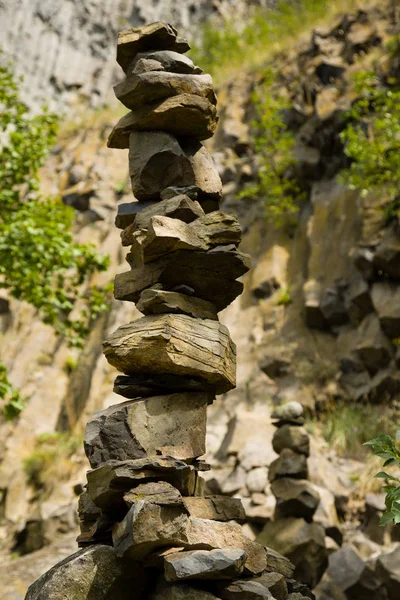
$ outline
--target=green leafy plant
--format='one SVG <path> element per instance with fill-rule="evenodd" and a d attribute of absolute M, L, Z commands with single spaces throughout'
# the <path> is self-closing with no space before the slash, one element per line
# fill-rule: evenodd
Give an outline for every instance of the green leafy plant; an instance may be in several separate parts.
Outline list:
<path fill-rule="evenodd" d="M 4 364 L 0 360 L 0 399 L 3 403 L 3 414 L 7 420 L 11 420 L 20 414 L 24 407 L 24 402 L 19 392 L 13 387 L 8 378 L 7 370 Z"/>
<path fill-rule="evenodd" d="M 276 304 L 279 306 L 286 306 L 290 305 L 293 301 L 289 289 L 285 287 L 283 287 L 276 291 Z"/>
<path fill-rule="evenodd" d="M 55 141 L 57 129 L 57 117 L 44 109 L 40 114 L 32 116 L 19 98 L 17 82 L 9 65 L 4 63 L 0 54 L 0 272 L 0 288 L 4 288 L 16 299 L 27 302 L 37 309 L 42 320 L 51 326 L 73 346 L 81 347 L 93 321 L 100 313 L 108 308 L 108 290 L 89 285 L 92 273 L 106 270 L 110 258 L 97 253 L 93 245 L 75 243 L 72 234 L 74 212 L 72 208 L 65 206 L 60 198 L 44 197 L 39 194 L 39 170 Z M 5 391 L 1 397 L 5 402 L 4 409 L 8 417 L 18 414 L 21 405 L 17 394 L 4 387 Z M 10 386 L 7 377 L 3 371 L 3 386 Z"/>
<path fill-rule="evenodd" d="M 387 224 L 394 219 L 400 207 L 400 89 L 383 86 L 374 72 L 361 72 L 355 76 L 355 86 L 359 96 L 348 114 L 349 123 L 341 134 L 341 139 L 344 144 L 345 152 L 352 162 L 349 168 L 342 173 L 342 178 L 352 189 L 360 189 L 363 197 L 372 191 L 384 192 L 388 196 L 388 201 L 385 207 L 385 215 Z"/>
<path fill-rule="evenodd" d="M 288 102 L 273 91 L 275 76 L 272 70 L 267 70 L 265 74 L 263 85 L 253 93 L 253 100 L 257 113 L 257 119 L 251 124 L 255 132 L 254 139 L 254 149 L 259 161 L 256 181 L 247 185 L 238 195 L 243 199 L 261 198 L 265 206 L 267 219 L 272 221 L 276 227 L 291 227 L 295 225 L 300 202 L 304 196 L 295 178 L 288 176 L 289 169 L 297 162 L 293 154 L 294 140 L 293 134 L 287 129 L 283 119 L 283 111 L 289 107 Z"/>
<path fill-rule="evenodd" d="M 376 478 L 385 479 L 386 483 L 383 489 L 386 493 L 385 502 L 386 509 L 382 516 L 380 523 L 383 527 L 393 522 L 396 524 L 400 523 L 400 480 L 399 478 L 389 474 L 385 471 L 380 471 L 375 476 Z M 400 440 L 400 429 L 396 432 L 396 442 L 389 434 L 388 435 L 383 434 L 365 443 L 366 446 L 370 446 L 376 456 L 384 459 L 383 469 L 389 466 L 400 467 L 400 454 L 395 443 Z"/>

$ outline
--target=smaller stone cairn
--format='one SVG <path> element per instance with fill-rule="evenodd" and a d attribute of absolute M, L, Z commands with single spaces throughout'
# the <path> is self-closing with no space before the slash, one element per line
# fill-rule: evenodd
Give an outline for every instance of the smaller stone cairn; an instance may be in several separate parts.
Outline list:
<path fill-rule="evenodd" d="M 134 302 L 145 316 L 121 327 L 104 342 L 105 358 L 122 373 L 116 378 L 114 391 L 127 400 L 94 415 L 86 427 L 85 450 L 92 469 L 87 474 L 87 488 L 79 500 L 81 531 L 78 542 L 82 549 L 50 570 L 29 588 L 26 600 L 185 600 L 260 600 L 270 598 L 281 600 L 302 600 L 302 593 L 293 593 L 293 566 L 288 559 L 245 537 L 240 524 L 245 519 L 241 500 L 207 494 L 201 472 L 210 468 L 204 462 L 207 406 L 219 395 L 235 387 L 236 349 L 225 326 L 219 323 L 217 314 L 240 294 L 244 285 L 236 280 L 249 269 L 249 257 L 237 250 L 242 235 L 236 218 L 220 212 L 221 182 L 211 159 L 200 141 L 213 136 L 217 123 L 216 98 L 211 79 L 183 55 L 190 48 L 171 25 L 157 23 L 119 33 L 117 59 L 127 77 L 115 87 L 116 96 L 130 111 L 114 128 L 107 144 L 113 148 L 129 148 L 129 168 L 135 202 L 119 206 L 116 221 L 124 246 L 131 246 L 126 260 L 132 269 L 115 277 L 115 298 Z"/>
<path fill-rule="evenodd" d="M 310 438 L 304 426 L 303 407 L 299 402 L 290 402 L 276 408 L 271 416 L 277 429 L 272 440 L 273 449 L 280 456 L 270 465 L 268 476 L 271 486 L 271 491 L 276 500 L 274 520 L 266 524 L 259 538 L 261 542 L 277 547 L 295 564 L 295 576 L 313 588 L 319 581 L 327 567 L 327 552 L 325 546 L 325 530 L 321 524 L 313 521 L 313 517 L 320 503 L 320 495 L 308 478 L 308 470 L 307 459 L 310 453 Z"/>

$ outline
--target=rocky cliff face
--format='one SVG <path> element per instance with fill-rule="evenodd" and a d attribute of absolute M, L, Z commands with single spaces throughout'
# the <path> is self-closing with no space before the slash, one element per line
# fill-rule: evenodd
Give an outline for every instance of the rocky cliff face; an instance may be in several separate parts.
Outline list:
<path fill-rule="evenodd" d="M 221 122 L 212 149 L 224 184 L 225 212 L 236 212 L 244 230 L 243 250 L 252 254 L 253 266 L 245 281 L 245 294 L 225 310 L 222 317 L 238 347 L 238 389 L 225 395 L 224 402 L 211 410 L 208 432 L 208 452 L 213 468 L 210 490 L 243 497 L 248 519 L 247 534 L 257 536 L 273 514 L 274 502 L 267 479 L 268 467 L 278 457 L 272 446 L 271 406 L 286 400 L 298 400 L 311 411 L 325 407 L 333 398 L 397 400 L 396 349 L 391 345 L 389 324 L 398 323 L 398 276 L 389 257 L 397 256 L 396 227 L 384 228 L 379 197 L 362 198 L 358 192 L 348 190 L 334 177 L 346 160 L 338 139 L 343 113 L 352 98 L 348 78 L 356 68 L 365 68 L 393 31 L 389 12 L 379 7 L 372 12 L 360 12 L 314 32 L 303 44 L 280 59 L 281 84 L 294 102 L 289 121 L 296 138 L 299 175 L 309 190 L 310 200 L 300 214 L 297 230 L 292 237 L 274 229 L 264 220 L 262 203 L 237 200 L 237 191 L 256 175 L 257 159 L 252 150 L 249 124 L 252 117 L 249 96 L 256 82 L 253 76 L 243 74 L 219 92 Z M 1 600 L 8 600 L 54 562 L 52 550 L 45 550 L 59 535 L 76 527 L 76 495 L 81 492 L 86 464 L 82 451 L 71 452 L 65 463 L 57 456 L 50 486 L 44 489 L 28 478 L 23 463 L 37 453 L 39 436 L 67 430 L 71 423 L 78 438 L 89 415 L 119 401 L 111 391 L 115 373 L 101 357 L 101 341 L 119 325 L 139 316 L 135 309 L 115 302 L 110 313 L 95 323 L 84 351 L 78 356 L 54 337 L 52 330 L 39 322 L 29 307 L 11 301 L 11 310 L 1 315 L 2 353 L 14 383 L 30 401 L 16 424 L 0 423 L 0 446 L 3 459 L 0 475 L 0 535 L 8 556 L 13 549 L 23 553 L 40 548 L 36 572 L 25 556 L 12 570 L 7 562 L 1 573 L 4 590 Z M 77 210 L 76 235 L 82 240 L 95 242 L 112 257 L 112 266 L 102 283 L 126 269 L 118 235 L 113 226 L 117 203 L 131 199 L 126 189 L 128 174 L 119 152 L 107 150 L 104 145 L 114 117 L 105 111 L 63 138 L 42 173 L 46 192 L 61 193 Z M 358 532 L 349 520 L 343 525 L 355 481 L 365 466 L 337 458 L 314 436 L 308 461 L 309 477 L 323 499 L 314 519 L 324 527 L 328 549 L 337 553 L 328 578 L 321 585 L 319 598 L 357 598 L 368 589 L 373 598 L 385 598 L 379 578 L 374 588 L 368 588 L 376 558 L 382 551 L 381 543 L 396 540 L 396 532 L 383 533 L 376 525 L 383 499 L 373 496 L 360 504 Z M 380 576 L 391 582 L 394 560 L 383 557 L 378 564 Z M 340 566 L 352 564 L 353 574 L 348 590 L 341 588 Z M 302 556 L 301 542 L 304 531 L 296 525 L 292 530 Z M 56 546 L 57 559 L 71 552 L 70 544 Z M 337 550 L 344 537 L 353 543 L 353 550 Z M 340 68 L 337 77 L 329 75 L 332 61 Z M 288 292 L 291 302 L 280 302 L 281 290 Z M 292 561 L 297 556 L 291 545 Z"/>
<path fill-rule="evenodd" d="M 23 76 L 23 97 L 29 106 L 36 109 L 45 103 L 55 110 L 64 110 L 71 105 L 78 106 L 80 102 L 89 100 L 91 106 L 97 106 L 104 101 L 119 70 L 115 65 L 115 43 L 118 30 L 158 20 L 169 22 L 185 31 L 190 39 L 198 38 L 201 24 L 213 15 L 228 16 L 232 11 L 245 13 L 249 4 L 242 0 L 182 0 L 178 3 L 171 0 L 97 0 L 18 0 L 12 2 L 0 1 L 0 47 L 16 66 L 17 73 Z M 253 0 L 252 4 L 263 4 L 265 0 Z"/>

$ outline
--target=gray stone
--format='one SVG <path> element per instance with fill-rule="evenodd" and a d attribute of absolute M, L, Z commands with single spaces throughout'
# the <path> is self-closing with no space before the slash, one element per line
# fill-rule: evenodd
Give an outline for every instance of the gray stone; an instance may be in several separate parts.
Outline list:
<path fill-rule="evenodd" d="M 213 400 L 215 394 L 212 386 L 209 386 L 203 381 L 191 378 L 168 374 L 145 374 L 139 373 L 127 376 L 123 375 L 116 377 L 114 384 L 114 392 L 126 398 L 130 399 L 153 396 L 157 396 L 163 393 L 198 392 L 207 391 L 209 402 Z"/>
<path fill-rule="evenodd" d="M 122 203 L 118 205 L 117 210 L 117 215 L 115 219 L 115 226 L 120 229 L 126 229 L 129 225 L 135 221 L 137 214 L 144 210 L 148 207 L 152 207 L 155 203 L 152 201 L 139 203 L 139 202 Z"/>
<path fill-rule="evenodd" d="M 378 557 L 376 564 L 376 574 L 383 583 L 388 595 L 388 600 L 397 600 L 400 596 L 400 546 L 393 551 L 387 554 L 383 554 Z"/>
<path fill-rule="evenodd" d="M 349 545 L 345 545 L 337 552 L 332 554 L 329 558 L 329 567 L 327 573 L 330 578 L 338 588 L 344 592 L 348 598 L 373 598 L 377 600 L 382 600 L 387 597 L 383 592 L 381 583 L 370 566 L 366 564 L 356 550 Z"/>
<path fill-rule="evenodd" d="M 192 587 L 186 584 L 165 585 L 164 580 L 158 587 L 155 593 L 150 596 L 149 600 L 221 600 L 210 592 L 196 587 Z"/>
<path fill-rule="evenodd" d="M 326 289 L 322 294 L 320 305 L 320 310 L 325 321 L 331 326 L 336 326 L 345 324 L 349 319 L 342 292 L 337 285 L 331 288 Z"/>
<path fill-rule="evenodd" d="M 382 329 L 390 339 L 393 339 L 400 336 L 400 288 L 398 285 L 386 282 L 372 284 L 371 297 L 374 308 L 378 316 Z"/>
<path fill-rule="evenodd" d="M 192 317 L 203 319 L 217 319 L 217 314 L 215 306 L 211 303 L 201 299 L 175 292 L 167 291 L 150 288 L 143 291 L 136 306 L 139 311 L 146 315 L 153 314 L 161 314 L 165 313 L 178 314 L 185 314 Z"/>
<path fill-rule="evenodd" d="M 240 523 L 245 523 L 245 515 L 241 499 L 215 495 L 216 496 L 196 497 L 187 497 L 183 499 L 184 504 L 188 512 L 191 517 L 225 522 L 234 520 Z"/>
<path fill-rule="evenodd" d="M 357 337 L 356 354 L 369 372 L 373 374 L 383 368 L 388 366 L 393 355 L 393 348 L 389 341 L 382 331 L 379 320 L 375 314 L 369 314 L 360 324 L 357 331 Z"/>
<path fill-rule="evenodd" d="M 262 361 L 260 363 L 260 368 L 266 375 L 272 379 L 278 378 L 287 375 L 290 369 L 290 363 L 286 360 L 274 355 L 268 355 L 263 357 Z"/>
<path fill-rule="evenodd" d="M 290 478 L 281 478 L 273 482 L 271 486 L 271 490 L 276 499 L 275 518 L 278 519 L 289 517 L 303 518 L 307 521 L 311 521 L 320 501 L 320 496 L 311 483 L 305 480 L 297 480 Z"/>
<path fill-rule="evenodd" d="M 303 407 L 300 403 L 295 401 L 291 401 L 274 408 L 271 417 L 280 421 L 288 421 L 295 420 L 303 416 Z"/>
<path fill-rule="evenodd" d="M 216 104 L 216 97 L 211 76 L 207 74 L 198 75 L 188 74 L 178 74 L 167 72 L 155 71 L 139 74 L 131 74 L 122 82 L 114 86 L 114 91 L 118 100 L 128 108 L 132 110 L 138 109 L 147 104 L 161 101 L 167 98 L 183 94 L 190 94 L 205 98 L 214 105 Z"/>
<path fill-rule="evenodd" d="M 87 424 L 84 444 L 86 453 L 92 468 L 96 468 L 108 460 L 117 460 L 121 461 L 159 455 L 185 460 L 196 458 L 205 453 L 207 395 L 203 393 L 184 393 L 152 397 L 145 400 L 134 400 L 112 406 L 94 415 Z"/>
<path fill-rule="evenodd" d="M 195 486 L 195 472 L 193 467 L 181 461 L 168 457 L 159 458 L 154 457 L 142 459 L 123 461 L 110 461 L 87 473 L 88 491 L 94 503 L 104 511 L 119 511 L 125 507 L 123 497 L 125 493 L 140 483 L 157 479 L 169 482 L 185 496 L 193 494 Z"/>
<path fill-rule="evenodd" d="M 256 467 L 248 472 L 246 476 L 246 486 L 251 493 L 258 492 L 263 492 L 266 487 L 268 483 L 268 472 L 267 468 L 263 467 Z"/>
<path fill-rule="evenodd" d="M 303 287 L 305 320 L 307 327 L 323 330 L 329 328 L 321 311 L 322 287 L 318 281 L 312 279 L 306 282 Z"/>
<path fill-rule="evenodd" d="M 256 581 L 260 583 L 266 587 L 271 593 L 274 599 L 279 600 L 286 600 L 288 595 L 288 589 L 285 578 L 281 573 L 275 572 L 269 572 L 261 575 Z"/>
<path fill-rule="evenodd" d="M 346 304 L 347 302 L 349 316 L 352 323 L 358 325 L 367 315 L 373 311 L 372 301 L 371 300 L 368 283 L 362 278 L 354 278 L 350 283 L 349 287 L 346 293 Z"/>
<path fill-rule="evenodd" d="M 195 66 L 192 60 L 188 57 L 175 51 L 167 50 L 149 51 L 137 54 L 135 58 L 129 67 L 128 74 L 132 73 L 139 74 L 154 71 L 164 71 L 172 73 L 202 74 L 203 70 Z"/>
<path fill-rule="evenodd" d="M 173 290 L 178 286 L 185 285 L 193 288 L 193 295 L 213 303 L 216 307 L 218 312 L 231 303 L 243 291 L 243 284 L 235 280 L 250 269 L 250 257 L 238 251 L 233 247 L 225 246 L 216 248 L 207 252 L 180 250 L 168 256 L 148 264 L 140 268 L 135 268 L 135 272 L 125 272 L 116 276 L 114 294 L 116 299 L 137 302 L 142 291 L 159 283 L 166 289 Z"/>
<path fill-rule="evenodd" d="M 170 582 L 191 579 L 231 579 L 241 574 L 244 568 L 246 557 L 244 550 L 237 548 L 227 548 L 223 549 L 189 551 L 170 554 L 164 558 L 164 571 L 166 580 Z"/>
<path fill-rule="evenodd" d="M 237 580 L 223 586 L 218 586 L 218 593 L 222 600 L 257 600 L 272 599 L 274 598 L 268 588 L 256 580 Z"/>
<path fill-rule="evenodd" d="M 174 505 L 183 506 L 183 501 L 181 493 L 176 488 L 166 481 L 151 481 L 151 482 L 140 484 L 136 486 L 124 494 L 123 498 L 126 505 L 130 508 L 138 501 L 145 498 L 149 502 L 163 506 Z"/>
<path fill-rule="evenodd" d="M 294 572 L 294 566 L 289 559 L 270 547 L 267 547 L 267 572 L 277 572 L 288 578 L 292 577 Z"/>
<path fill-rule="evenodd" d="M 117 54 L 117 62 L 126 73 L 129 66 L 138 53 L 150 50 L 176 50 L 177 32 L 175 28 L 168 24 L 156 22 L 149 25 L 129 29 L 118 33 Z"/>
<path fill-rule="evenodd" d="M 289 477 L 297 479 L 307 479 L 308 475 L 307 460 L 305 455 L 298 454 L 287 448 L 285 448 L 281 453 L 278 459 L 275 460 L 270 466 L 268 476 L 270 482 L 272 482 L 279 478 L 285 477 Z"/>
<path fill-rule="evenodd" d="M 381 271 L 391 278 L 397 279 L 400 278 L 400 242 L 397 233 L 394 231 L 389 229 L 385 234 L 383 241 L 378 246 L 375 251 L 373 258 L 373 264 L 378 271 Z"/>
<path fill-rule="evenodd" d="M 274 549 L 286 556 L 295 566 L 294 577 L 305 583 L 312 588 L 316 586 L 323 574 L 328 564 L 324 538 L 325 534 L 323 527 L 315 523 L 307 523 L 304 519 L 289 518 L 267 523 L 257 539 L 259 543 L 269 546 L 273 545 Z"/>
<path fill-rule="evenodd" d="M 144 573 L 137 564 L 131 563 L 128 570 L 125 564 L 117 559 L 114 549 L 110 546 L 96 545 L 81 550 L 58 563 L 43 575 L 29 587 L 25 600 L 89 600 L 93 598 L 100 600 L 140 600 L 146 580 Z"/>
<path fill-rule="evenodd" d="M 121 327 L 104 342 L 104 354 L 109 363 L 119 370 L 128 374 L 137 372 L 154 373 L 168 372 L 175 375 L 180 375 L 203 379 L 215 388 L 217 395 L 235 387 L 236 349 L 225 326 L 216 321 L 207 319 L 201 320 L 184 315 L 153 315 L 139 319 Z"/>
<path fill-rule="evenodd" d="M 274 451 L 280 454 L 284 448 L 288 448 L 293 451 L 306 456 L 309 456 L 310 448 L 309 436 L 306 430 L 302 427 L 293 426 L 286 424 L 279 428 L 275 433 L 272 440 L 272 444 Z"/>
<path fill-rule="evenodd" d="M 125 149 L 129 147 L 129 137 L 132 132 L 145 132 L 164 131 L 179 137 L 194 137 L 199 140 L 207 139 L 213 136 L 218 122 L 216 107 L 205 98 L 191 94 L 181 94 L 168 98 L 163 101 L 147 105 L 130 112 L 121 118 L 110 134 L 107 144 L 110 148 Z"/>

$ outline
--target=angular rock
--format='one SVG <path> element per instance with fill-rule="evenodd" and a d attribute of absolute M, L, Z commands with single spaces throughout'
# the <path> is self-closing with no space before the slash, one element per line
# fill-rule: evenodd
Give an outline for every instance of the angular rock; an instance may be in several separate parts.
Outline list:
<path fill-rule="evenodd" d="M 148 229 L 152 216 L 165 216 L 189 223 L 205 214 L 198 202 L 191 200 L 188 196 L 181 194 L 170 199 L 158 202 L 152 201 L 147 203 L 139 204 L 141 206 L 148 204 L 148 207 L 144 207 L 141 211 L 136 214 L 121 234 L 122 242 L 122 246 L 127 246 L 132 245 L 134 232 L 140 229 Z"/>
<path fill-rule="evenodd" d="M 278 378 L 287 375 L 290 369 L 290 364 L 288 361 L 276 356 L 272 355 L 268 355 L 263 357 L 262 361 L 260 363 L 260 368 L 266 375 L 272 379 Z"/>
<path fill-rule="evenodd" d="M 218 171 L 210 154 L 203 145 L 192 137 L 180 139 L 180 144 L 190 161 L 193 171 L 194 176 L 193 185 L 198 188 L 198 200 L 206 213 L 211 212 L 218 209 L 218 204 L 222 196 L 222 183 Z"/>
<path fill-rule="evenodd" d="M 265 573 L 255 580 L 265 586 L 271 593 L 274 599 L 279 600 L 286 600 L 288 595 L 288 589 L 285 578 L 281 573 L 275 572 L 271 572 L 269 573 Z"/>
<path fill-rule="evenodd" d="M 274 598 L 268 588 L 256 580 L 237 580 L 223 586 L 222 585 L 218 586 L 218 594 L 222 600 L 259 600 L 272 599 Z"/>
<path fill-rule="evenodd" d="M 389 229 L 380 245 L 376 248 L 373 259 L 373 264 L 378 271 L 381 271 L 391 278 L 396 279 L 400 278 L 400 242 L 397 234 Z"/>
<path fill-rule="evenodd" d="M 179 293 L 151 288 L 148 288 L 142 292 L 136 306 L 139 311 L 146 315 L 167 313 L 172 314 L 185 314 L 194 318 L 207 319 L 218 319 L 215 306 L 211 303 L 201 299 Z"/>
<path fill-rule="evenodd" d="M 387 554 L 383 554 L 378 557 L 376 565 L 376 574 L 383 584 L 387 592 L 388 600 L 395 600 L 400 598 L 400 549 L 398 546 L 394 551 Z"/>
<path fill-rule="evenodd" d="M 232 244 L 236 246 L 240 243 L 241 235 L 240 227 L 235 217 L 216 211 L 199 218 L 189 225 L 177 219 L 164 216 L 156 216 L 152 217 L 148 226 L 147 232 L 140 232 L 138 236 L 133 235 L 133 243 L 131 254 L 135 264 L 140 265 L 160 258 L 169 253 L 179 250 L 201 250 L 206 251 L 218 246 Z"/>
<path fill-rule="evenodd" d="M 178 547 L 187 543 L 188 516 L 186 511 L 182 505 L 156 504 L 144 497 L 137 500 L 132 506 L 122 521 L 114 525 L 113 532 L 113 543 L 117 556 L 135 560 L 139 560 L 155 550 L 167 546 Z"/>
<path fill-rule="evenodd" d="M 157 589 L 149 598 L 149 600 L 221 600 L 210 592 L 196 587 L 192 587 L 186 584 L 166 585 L 163 580 L 157 588 Z"/>
<path fill-rule="evenodd" d="M 119 32 L 117 46 L 117 62 L 126 73 L 129 66 L 138 53 L 150 50 L 177 50 L 177 46 L 180 53 L 190 49 L 188 44 L 186 49 L 181 46 L 177 36 L 177 32 L 175 28 L 168 24 L 156 22 L 149 25 L 129 29 L 125 31 Z"/>
<path fill-rule="evenodd" d="M 126 505 L 130 508 L 138 501 L 145 498 L 148 502 L 162 506 L 175 505 L 183 506 L 183 501 L 181 493 L 173 486 L 169 483 L 164 481 L 155 481 L 138 485 L 125 493 L 123 498 Z"/>
<path fill-rule="evenodd" d="M 290 478 L 281 478 L 273 482 L 271 486 L 271 490 L 276 499 L 275 519 L 290 517 L 302 518 L 310 522 L 320 502 L 320 497 L 318 493 L 314 488 L 312 484 L 305 480 L 297 480 Z"/>
<path fill-rule="evenodd" d="M 216 579 L 231 579 L 240 575 L 243 571 L 246 559 L 246 554 L 242 549 L 236 548 L 224 548 L 226 549 L 206 550 L 200 550 L 181 552 L 166 556 L 164 560 L 164 569 L 165 579 L 170 582 L 192 579 L 200 580 L 205 579 L 209 580 Z"/>
<path fill-rule="evenodd" d="M 90 521 L 95 522 L 101 514 L 101 510 L 95 505 L 87 491 L 85 491 L 79 496 L 78 505 L 78 512 L 80 520 Z"/>
<path fill-rule="evenodd" d="M 353 279 L 350 284 L 346 294 L 346 301 L 351 322 L 357 325 L 370 313 L 374 310 L 373 309 L 368 284 L 364 279 L 360 278 L 358 279 Z"/>
<path fill-rule="evenodd" d="M 233 520 L 241 523 L 245 522 L 245 515 L 242 503 L 239 498 L 232 498 L 225 496 L 208 496 L 206 497 L 187 497 L 183 499 L 184 504 L 188 512 L 191 517 L 224 522 Z"/>
<path fill-rule="evenodd" d="M 308 327 L 318 329 L 324 330 L 328 328 L 328 326 L 326 322 L 321 309 L 322 287 L 320 283 L 314 280 L 308 280 L 303 287 L 305 317 L 305 321 Z"/>
<path fill-rule="evenodd" d="M 113 148 L 125 149 L 129 147 L 129 137 L 132 132 L 145 132 L 164 131 L 179 137 L 194 137 L 199 140 L 207 139 L 213 136 L 218 122 L 216 107 L 205 98 L 191 94 L 181 94 L 159 102 L 147 105 L 133 111 L 122 117 L 112 131 L 107 142 L 108 147 Z"/>
<path fill-rule="evenodd" d="M 110 546 L 94 545 L 79 551 L 58 563 L 43 575 L 29 587 L 25 600 L 70 600 L 95 598 L 99 600 L 110 600 L 114 598 L 121 600 L 140 600 L 146 581 L 143 571 L 137 563 L 131 563 L 127 569 L 124 563 L 117 559 L 114 549 Z"/>
<path fill-rule="evenodd" d="M 400 287 L 397 285 L 385 282 L 372 284 L 371 297 L 374 308 L 378 316 L 382 328 L 390 340 L 400 336 Z"/>
<path fill-rule="evenodd" d="M 209 386 L 203 381 L 191 378 L 168 374 L 143 374 L 140 373 L 127 376 L 117 376 L 114 383 L 114 392 L 126 398 L 131 399 L 152 396 L 157 396 L 164 392 L 176 393 L 183 392 L 198 392 L 207 391 L 209 400 L 212 400 L 215 394 L 212 386 Z"/>
<path fill-rule="evenodd" d="M 196 75 L 190 74 L 178 74 L 167 72 L 155 71 L 139 74 L 131 74 L 122 82 L 114 86 L 114 91 L 118 100 L 128 108 L 132 110 L 138 109 L 147 104 L 158 102 L 170 97 L 177 96 L 181 94 L 190 94 L 205 98 L 212 104 L 216 105 L 216 97 L 211 76 L 207 74 Z"/>
<path fill-rule="evenodd" d="M 192 60 L 188 57 L 175 51 L 169 50 L 150 51 L 138 53 L 128 69 L 128 74 L 132 73 L 139 74 L 155 71 L 165 71 L 170 73 L 193 74 L 201 74 L 204 72 L 199 67 L 195 66 Z"/>
<path fill-rule="evenodd" d="M 121 371 L 129 374 L 137 372 L 154 373 L 170 372 L 175 375 L 180 375 L 203 379 L 215 388 L 217 395 L 235 387 L 236 349 L 225 326 L 216 321 L 207 319 L 201 320 L 184 315 L 156 315 L 144 317 L 121 327 L 104 342 L 104 354 L 109 363 Z"/>
<path fill-rule="evenodd" d="M 382 585 L 370 566 L 366 564 L 355 549 L 349 545 L 345 545 L 340 550 L 329 557 L 329 566 L 327 574 L 334 583 L 341 590 L 350 598 L 373 598 L 377 600 L 382 600 L 387 596 L 382 594 Z"/>
<path fill-rule="evenodd" d="M 337 286 L 335 286 L 324 291 L 321 298 L 320 306 L 320 310 L 325 321 L 331 326 L 338 326 L 347 323 L 349 319 L 342 292 Z"/>
<path fill-rule="evenodd" d="M 138 214 L 139 213 L 144 210 L 148 207 L 152 207 L 155 203 L 154 201 L 148 201 L 150 202 L 142 203 L 137 202 L 123 203 L 119 204 L 117 208 L 117 215 L 115 219 L 115 226 L 120 229 L 125 229 L 134 222 Z"/>
<path fill-rule="evenodd" d="M 388 366 L 393 355 L 393 349 L 391 344 L 382 331 L 379 320 L 375 314 L 370 314 L 362 321 L 358 328 L 357 333 L 358 342 L 356 346 L 356 354 L 369 372 L 373 374 L 383 368 Z"/>
<path fill-rule="evenodd" d="M 279 428 L 275 433 L 272 440 L 272 444 L 274 451 L 280 454 L 284 448 L 288 448 L 293 451 L 300 454 L 304 454 L 305 456 L 309 456 L 310 450 L 310 445 L 309 436 L 306 430 L 302 427 L 294 426 L 287 424 Z"/>
<path fill-rule="evenodd" d="M 278 459 L 275 460 L 270 466 L 268 476 L 270 482 L 283 477 L 290 477 L 296 479 L 307 479 L 308 475 L 307 461 L 306 456 L 296 453 L 286 447 L 282 451 Z"/>
<path fill-rule="evenodd" d="M 157 283 L 161 283 L 165 289 L 172 290 L 178 286 L 184 284 L 192 288 L 195 296 L 214 303 L 218 312 L 230 304 L 243 291 L 243 283 L 234 280 L 247 272 L 250 266 L 249 256 L 238 251 L 233 247 L 223 247 L 214 249 L 205 253 L 185 250 L 178 251 L 164 258 L 137 269 L 133 272 L 118 274 L 115 279 L 115 287 L 114 294 L 116 299 L 137 302 L 143 290 Z"/>
<path fill-rule="evenodd" d="M 184 495 L 193 495 L 195 486 L 195 471 L 193 467 L 170 457 L 166 458 L 151 458 L 123 461 L 110 461 L 87 473 L 88 492 L 94 503 L 104 511 L 118 511 L 125 508 L 123 497 L 126 492 L 140 483 L 157 479 L 169 482 Z"/>
<path fill-rule="evenodd" d="M 292 577 L 294 572 L 295 567 L 290 560 L 272 548 L 268 547 L 267 550 L 267 572 L 277 572 L 288 578 Z"/>
<path fill-rule="evenodd" d="M 92 468 L 96 468 L 106 461 L 113 460 L 123 461 L 144 458 L 148 456 L 171 456 L 176 459 L 189 460 L 205 454 L 206 416 L 208 400 L 206 393 L 185 393 L 152 397 L 145 400 L 136 400 L 112 406 L 94 415 L 87 424 L 84 444 L 86 454 Z"/>
<path fill-rule="evenodd" d="M 189 523 L 188 532 L 188 542 L 187 547 L 205 549 L 240 548 L 247 554 L 245 565 L 245 572 L 253 575 L 257 575 L 263 572 L 267 565 L 267 555 L 264 547 L 252 541 L 243 534 L 241 526 L 239 524 L 232 522 L 225 523 L 216 521 L 196 518 L 191 518 Z"/>
<path fill-rule="evenodd" d="M 258 543 L 268 546 L 272 545 L 274 549 L 286 556 L 295 566 L 294 577 L 305 583 L 312 588 L 315 587 L 322 576 L 328 564 L 324 539 L 325 535 L 324 529 L 321 525 L 314 523 L 308 523 L 302 519 L 289 518 L 267 523 L 257 539 Z"/>

